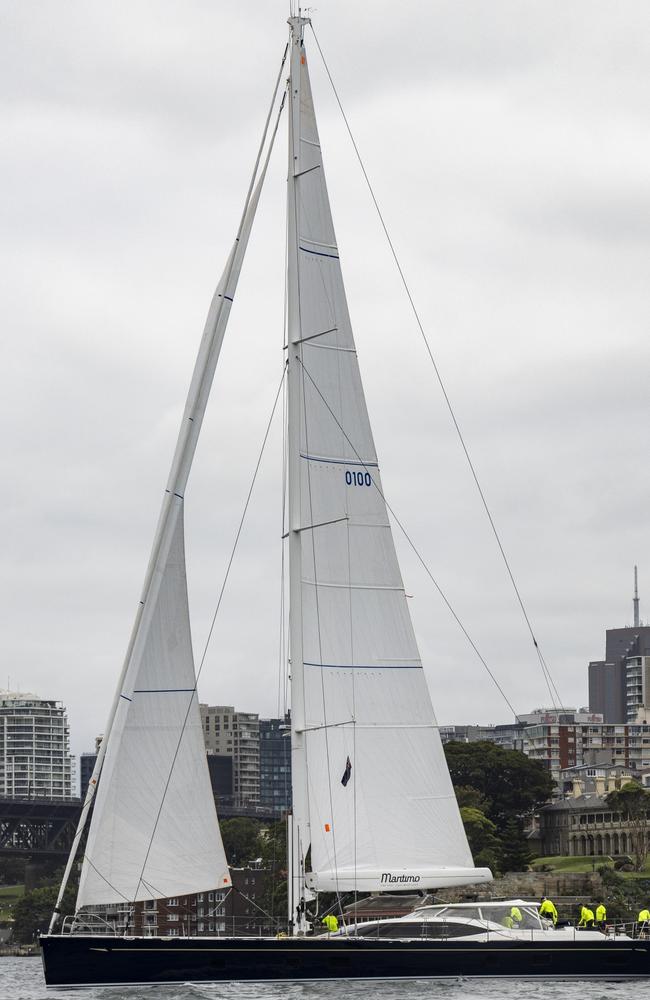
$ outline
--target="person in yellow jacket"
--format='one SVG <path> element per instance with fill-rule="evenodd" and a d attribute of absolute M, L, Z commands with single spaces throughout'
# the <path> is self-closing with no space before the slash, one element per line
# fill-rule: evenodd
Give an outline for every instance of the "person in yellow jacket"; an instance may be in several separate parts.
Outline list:
<path fill-rule="evenodd" d="M 578 922 L 578 927 L 589 928 L 593 928 L 594 918 L 594 914 L 592 910 L 583 904 L 582 903 L 579 924 Z"/>
<path fill-rule="evenodd" d="M 510 916 L 512 921 L 512 926 L 516 928 L 522 926 L 523 918 L 520 909 L 516 905 L 512 905 L 510 912 Z"/>
<path fill-rule="evenodd" d="M 604 928 L 606 924 L 607 914 L 606 908 L 602 901 L 599 901 L 595 911 L 595 916 L 596 924 L 601 927 Z"/>
<path fill-rule="evenodd" d="M 337 917 L 333 914 L 328 914 L 322 918 L 322 923 L 326 928 L 329 933 L 334 933 L 338 931 L 338 921 Z"/>
<path fill-rule="evenodd" d="M 539 914 L 540 916 L 548 921 L 552 921 L 553 925 L 557 925 L 558 916 L 557 909 L 551 900 L 543 896 L 540 901 Z"/>
<path fill-rule="evenodd" d="M 641 924 L 646 924 L 650 922 L 650 912 L 647 908 L 643 908 L 639 913 L 638 918 L 638 922 Z"/>

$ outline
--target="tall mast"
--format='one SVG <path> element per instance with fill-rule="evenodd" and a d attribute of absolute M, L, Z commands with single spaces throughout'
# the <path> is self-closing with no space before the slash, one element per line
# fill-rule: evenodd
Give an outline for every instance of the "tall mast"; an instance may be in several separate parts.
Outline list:
<path fill-rule="evenodd" d="M 297 16 L 289 19 L 291 30 L 290 53 L 287 239 L 288 411 L 288 503 L 290 598 L 289 631 L 291 666 L 292 768 L 292 817 L 290 822 L 288 908 L 289 925 L 295 934 L 306 930 L 304 864 L 310 841 L 307 788 L 307 767 L 305 737 L 305 701 L 304 696 L 301 575 L 302 567 L 300 466 L 301 332 L 298 279 L 298 241 L 297 180 L 299 169 L 301 82 L 300 65 L 303 54 L 303 29 L 310 19 Z"/>
<path fill-rule="evenodd" d="M 634 596 L 633 600 L 634 616 L 634 627 L 639 627 L 640 623 L 639 608 L 638 583 L 638 576 L 637 567 L 635 564 L 634 569 Z"/>

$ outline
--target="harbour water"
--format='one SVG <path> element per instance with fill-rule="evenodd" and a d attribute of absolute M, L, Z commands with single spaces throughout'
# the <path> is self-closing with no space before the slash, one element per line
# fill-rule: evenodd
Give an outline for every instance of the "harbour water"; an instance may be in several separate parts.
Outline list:
<path fill-rule="evenodd" d="M 340 1000 L 455 1000 L 633 1000 L 650 1000 L 650 982 L 581 982 L 569 983 L 504 981 L 500 980 L 439 982 L 424 981 L 383 983 L 289 984 L 266 985 L 252 984 L 233 984 L 214 986 L 183 985 L 166 987 L 156 986 L 136 989 L 112 988 L 71 992 L 46 991 L 39 958 L 0 958 L 0 1000 Z"/>

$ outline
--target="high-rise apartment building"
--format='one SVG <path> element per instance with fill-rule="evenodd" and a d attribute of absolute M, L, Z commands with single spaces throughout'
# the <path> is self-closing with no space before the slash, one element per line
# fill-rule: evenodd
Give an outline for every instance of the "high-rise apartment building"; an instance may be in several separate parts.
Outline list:
<path fill-rule="evenodd" d="M 591 711 L 603 713 L 605 723 L 645 722 L 646 716 L 650 721 L 650 626 L 641 624 L 639 614 L 639 604 L 636 567 L 633 605 L 634 625 L 606 630 L 605 660 L 589 662 L 589 704 Z"/>
<path fill-rule="evenodd" d="M 259 724 L 260 730 L 260 805 L 268 809 L 271 814 L 279 818 L 291 808 L 291 743 L 290 716 L 283 718 L 261 719 Z"/>
<path fill-rule="evenodd" d="M 65 709 L 61 702 L 40 698 L 35 694 L 4 691 L 0 693 L 0 796 L 18 798 L 70 799 L 73 794 L 74 761 L 69 751 L 69 727 Z"/>
<path fill-rule="evenodd" d="M 531 758 L 537 760 L 548 768 L 557 783 L 560 779 L 562 770 L 588 764 L 600 765 L 613 764 L 624 766 L 636 772 L 650 767 L 650 725 L 617 725 L 600 723 L 582 724 L 545 723 L 527 727 L 524 731 L 524 753 Z"/>
<path fill-rule="evenodd" d="M 240 807 L 260 805 L 260 755 L 259 716 L 254 713 L 236 712 L 233 706 L 209 706 L 201 703 L 200 708 L 206 749 L 216 754 L 231 756 L 233 760 L 233 795 L 234 805 Z"/>

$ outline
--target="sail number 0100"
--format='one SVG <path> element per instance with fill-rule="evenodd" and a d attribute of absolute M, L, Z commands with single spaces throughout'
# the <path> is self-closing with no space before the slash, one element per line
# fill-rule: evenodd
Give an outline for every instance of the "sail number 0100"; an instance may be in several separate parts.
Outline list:
<path fill-rule="evenodd" d="M 372 484 L 372 480 L 371 475 L 367 472 L 352 472 L 348 470 L 345 473 L 345 480 L 347 485 L 363 486 L 370 487 Z"/>

